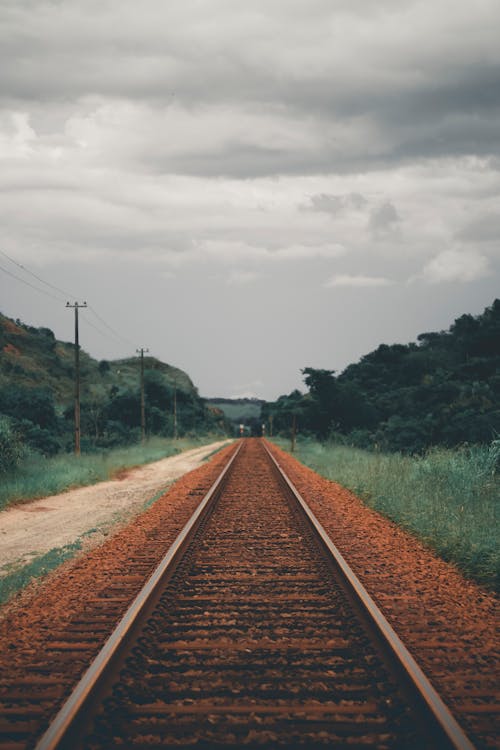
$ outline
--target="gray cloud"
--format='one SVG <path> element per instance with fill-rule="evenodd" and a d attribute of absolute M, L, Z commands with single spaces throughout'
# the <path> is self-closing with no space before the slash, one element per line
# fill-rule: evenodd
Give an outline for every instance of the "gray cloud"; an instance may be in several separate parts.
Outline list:
<path fill-rule="evenodd" d="M 139 10 L 131 0 L 109 0 L 90 13 L 86 3 L 4 3 L 0 89 L 6 102 L 21 107 L 45 100 L 62 107 L 90 96 L 146 102 L 158 109 L 174 101 L 204 129 L 204 121 L 212 116 L 213 108 L 231 107 L 233 123 L 238 124 L 238 111 L 260 118 L 265 113 L 308 132 L 307 143 L 289 143 L 284 135 L 271 145 L 263 145 L 249 128 L 245 138 L 229 129 L 218 147 L 157 159 L 158 168 L 194 174 L 250 177 L 268 174 L 303 174 L 356 171 L 410 159 L 475 153 L 494 154 L 498 150 L 500 134 L 500 57 L 495 30 L 500 22 L 500 7 L 488 1 L 473 13 L 451 6 L 447 0 L 428 6 L 408 2 L 377 4 L 376 11 L 342 2 L 291 3 L 285 15 L 280 2 L 257 2 L 248 9 L 219 0 L 204 8 L 197 3 L 195 19 L 190 3 L 152 1 Z"/>
<path fill-rule="evenodd" d="M 422 330 L 445 327 L 456 313 L 483 308 L 498 289 L 500 162 L 500 5 L 494 0 L 471 4 L 437 0 L 431 4 L 409 0 L 260 0 L 245 4 L 227 0 L 151 0 L 139 6 L 134 0 L 69 0 L 3 0 L 0 9 L 0 211 L 4 250 L 66 288 L 90 291 L 140 339 L 145 329 L 165 349 L 156 353 L 187 367 L 205 392 L 238 393 L 238 383 L 261 382 L 263 396 L 295 386 L 299 368 L 308 363 L 338 369 L 383 340 L 407 340 Z M 5 312 L 41 323 L 41 307 L 9 283 L 1 290 Z M 244 352 L 230 361 L 222 341 L 242 341 Z M 223 373 L 215 372 L 212 331 L 217 330 Z M 165 322 L 189 303 L 189 311 L 165 332 Z M 393 315 L 398 306 L 405 306 L 405 316 Z M 134 310 L 122 300 L 135 299 Z"/>
<path fill-rule="evenodd" d="M 347 195 L 334 195 L 324 193 L 311 196 L 309 202 L 300 207 L 305 210 L 335 215 L 342 211 L 351 209 L 359 211 L 365 208 L 368 203 L 367 199 L 359 193 L 351 193 Z"/>
<path fill-rule="evenodd" d="M 460 230 L 457 235 L 458 239 L 468 242 L 497 242 L 500 246 L 500 213 L 486 213 L 476 218 Z"/>
<path fill-rule="evenodd" d="M 393 283 L 390 279 L 383 277 L 367 276 L 343 274 L 336 274 L 327 280 L 323 285 L 327 288 L 345 287 L 360 288 L 365 288 L 387 286 Z"/>
<path fill-rule="evenodd" d="M 483 277 L 488 273 L 489 269 L 488 259 L 484 256 L 477 253 L 452 250 L 448 250 L 441 253 L 427 263 L 423 272 L 423 278 L 434 284 L 446 282 L 471 282 Z"/>
<path fill-rule="evenodd" d="M 387 201 L 382 204 L 373 210 L 370 216 L 369 225 L 374 234 L 383 235 L 394 230 L 400 221 L 400 218 L 394 206 L 390 201 Z"/>

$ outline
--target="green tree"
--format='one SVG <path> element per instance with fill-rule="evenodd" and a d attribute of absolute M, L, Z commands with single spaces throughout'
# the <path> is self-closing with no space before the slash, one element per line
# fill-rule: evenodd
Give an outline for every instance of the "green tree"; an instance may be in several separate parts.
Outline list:
<path fill-rule="evenodd" d="M 15 469 L 22 457 L 24 452 L 23 446 L 18 436 L 12 428 L 10 422 L 7 418 L 0 416 L 0 474 L 4 474 Z"/>

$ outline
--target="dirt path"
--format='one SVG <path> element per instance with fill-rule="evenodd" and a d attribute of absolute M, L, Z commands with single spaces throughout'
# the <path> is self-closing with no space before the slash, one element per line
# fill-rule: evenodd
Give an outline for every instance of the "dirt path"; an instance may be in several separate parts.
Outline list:
<path fill-rule="evenodd" d="M 101 543 L 111 530 L 120 526 L 143 509 L 145 504 L 165 489 L 173 480 L 198 467 L 206 456 L 228 441 L 221 441 L 193 449 L 125 472 L 120 478 L 77 489 L 2 510 L 0 514 L 0 577 L 24 565 L 39 555 L 72 543 L 83 536 L 83 548 L 87 550 Z"/>

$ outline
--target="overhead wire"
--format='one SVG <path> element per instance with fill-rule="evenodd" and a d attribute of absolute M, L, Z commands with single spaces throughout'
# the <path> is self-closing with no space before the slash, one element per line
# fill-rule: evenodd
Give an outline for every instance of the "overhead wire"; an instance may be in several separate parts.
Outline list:
<path fill-rule="evenodd" d="M 122 341 L 132 346 L 136 345 L 129 339 L 123 336 L 119 333 L 102 318 L 91 305 L 88 305 L 88 308 L 99 321 L 116 337 Z"/>
<path fill-rule="evenodd" d="M 16 266 L 48 287 L 66 296 L 74 299 L 74 295 L 47 281 L 30 270 L 0 249 L 0 254 L 6 258 Z M 11 277 L 26 285 L 32 289 L 53 299 L 58 302 L 68 301 L 61 297 L 56 296 L 48 291 L 35 285 L 18 275 L 0 265 L 0 270 Z M 135 348 L 135 344 L 129 339 L 120 334 L 104 320 L 91 305 L 87 305 L 87 308 L 95 317 L 102 324 L 112 333 L 114 337 Z M 103 330 L 97 325 L 86 318 L 82 318 L 82 322 L 95 330 L 104 337 L 110 338 L 110 334 Z"/>
<path fill-rule="evenodd" d="M 0 248 L 0 253 L 15 265 L 21 269 L 26 273 L 30 275 L 42 283 L 56 291 L 57 291 L 68 297 L 72 297 L 76 296 L 50 283 L 45 280 L 23 265 L 18 262 L 2 250 Z"/>
<path fill-rule="evenodd" d="M 91 321 L 90 321 L 84 316 L 80 318 L 80 322 L 85 326 L 85 325 L 90 327 L 97 331 L 100 335 L 106 338 L 109 338 L 109 334 L 105 331 L 101 329 L 97 326 Z M 88 305 L 87 308 L 88 310 Z"/>
<path fill-rule="evenodd" d="M 2 266 L 0 266 L 0 270 L 8 275 L 33 289 L 38 292 L 45 295 L 50 297 L 58 302 L 62 302 L 61 298 L 57 297 L 49 292 L 34 285 L 17 275 L 6 269 Z"/>

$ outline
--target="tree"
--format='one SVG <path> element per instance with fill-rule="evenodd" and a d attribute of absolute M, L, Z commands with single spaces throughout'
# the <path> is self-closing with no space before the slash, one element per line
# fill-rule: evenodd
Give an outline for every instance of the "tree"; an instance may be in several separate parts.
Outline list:
<path fill-rule="evenodd" d="M 339 425 L 340 407 L 340 390 L 333 370 L 319 369 L 308 367 L 302 370 L 305 382 L 309 389 L 311 399 L 308 406 L 309 423 L 320 439 L 324 439 Z"/>
<path fill-rule="evenodd" d="M 14 431 L 9 420 L 0 416 L 0 474 L 4 474 L 15 469 L 22 457 L 23 453 L 23 446 L 18 436 Z"/>

